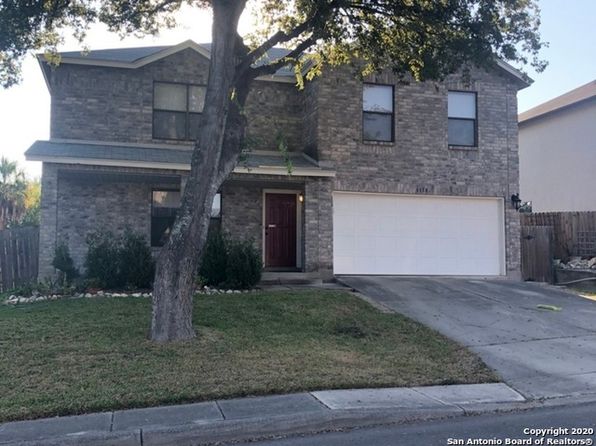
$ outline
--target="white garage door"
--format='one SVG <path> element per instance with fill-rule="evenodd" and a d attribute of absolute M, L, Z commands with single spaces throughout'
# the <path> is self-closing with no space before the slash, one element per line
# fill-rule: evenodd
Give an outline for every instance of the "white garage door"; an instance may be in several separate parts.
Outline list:
<path fill-rule="evenodd" d="M 392 274 L 415 275 L 499 275 L 504 273 L 504 243 L 503 200 L 495 198 L 460 198 L 335 192 L 334 197 L 334 274 Z"/>

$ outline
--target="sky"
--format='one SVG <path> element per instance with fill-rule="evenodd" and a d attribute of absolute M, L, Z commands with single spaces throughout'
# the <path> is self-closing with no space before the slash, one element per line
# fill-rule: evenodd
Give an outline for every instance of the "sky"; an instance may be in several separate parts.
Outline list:
<path fill-rule="evenodd" d="M 518 93 L 518 110 L 522 112 L 573 89 L 596 79 L 596 0 L 540 0 L 542 22 L 541 33 L 543 39 L 551 45 L 542 51 L 541 57 L 550 63 L 544 73 L 536 73 L 530 68 L 525 68 L 535 83 Z M 50 99 L 42 74 L 34 57 L 30 54 L 24 62 L 21 83 L 6 90 L 0 88 L 0 154 L 17 161 L 30 177 L 39 177 L 41 170 L 41 162 L 25 162 L 24 152 L 37 139 L 49 139 Z M 210 42 L 210 13 L 185 6 L 178 15 L 178 27 L 162 31 L 159 36 L 150 36 L 139 38 L 132 36 L 121 39 L 100 25 L 93 27 L 86 41 L 87 46 L 92 49 L 176 44 L 188 39 L 200 42 Z M 241 18 L 240 33 L 249 31 L 255 20 L 247 13 Z M 60 49 L 65 51 L 80 49 L 80 44 L 69 38 Z"/>

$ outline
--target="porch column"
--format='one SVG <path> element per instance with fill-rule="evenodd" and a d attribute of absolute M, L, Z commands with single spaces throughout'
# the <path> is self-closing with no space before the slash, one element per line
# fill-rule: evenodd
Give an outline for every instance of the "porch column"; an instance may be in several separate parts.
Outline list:
<path fill-rule="evenodd" d="M 327 178 L 309 179 L 305 185 L 305 207 L 304 211 L 305 219 L 304 223 L 305 237 L 305 271 L 308 272 L 318 271 L 323 279 L 330 279 L 333 275 L 332 263 L 333 259 L 333 236 L 332 232 L 333 228 L 332 220 L 333 216 L 332 209 L 332 180 Z"/>
<path fill-rule="evenodd" d="M 52 265 L 57 239 L 57 210 L 58 203 L 57 199 L 58 193 L 58 165 L 49 163 L 43 163 L 42 168 L 40 209 L 39 260 L 38 281 L 55 275 L 55 270 Z"/>

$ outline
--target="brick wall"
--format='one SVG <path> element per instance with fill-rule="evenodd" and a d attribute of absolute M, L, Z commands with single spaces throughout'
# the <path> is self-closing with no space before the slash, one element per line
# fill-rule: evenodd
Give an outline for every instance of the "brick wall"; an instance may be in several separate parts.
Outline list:
<path fill-rule="evenodd" d="M 395 143 L 366 143 L 362 141 L 362 84 L 347 67 L 332 69 L 300 91 L 293 84 L 257 81 L 247 103 L 249 145 L 254 149 L 276 150 L 276 133 L 281 128 L 292 150 L 302 150 L 325 165 L 337 169 L 335 180 L 258 176 L 258 180 L 278 185 L 294 182 L 305 189 L 306 200 L 304 208 L 305 266 L 307 270 L 330 270 L 332 262 L 332 190 L 415 194 L 504 197 L 505 201 L 505 219 L 507 270 L 512 276 L 519 272 L 519 217 L 509 204 L 509 196 L 519 190 L 517 131 L 517 81 L 498 73 L 473 70 L 468 81 L 455 74 L 442 83 L 433 82 L 400 84 L 390 72 L 371 76 L 367 81 L 395 85 Z M 154 81 L 201 83 L 206 82 L 207 60 L 192 50 L 188 49 L 135 70 L 63 64 L 50 74 L 53 91 L 51 136 L 58 138 L 152 143 L 152 138 L 152 94 Z M 253 183 L 240 186 L 231 183 L 223 189 L 223 227 L 231 232 L 250 235 L 261 246 L 262 202 L 260 195 L 264 184 Z M 476 91 L 478 95 L 478 149 L 449 149 L 447 143 L 447 93 L 449 89 Z M 56 205 L 64 207 L 69 199 L 57 192 L 56 166 L 45 164 L 42 184 L 42 242 L 47 245 L 51 237 L 45 227 L 61 227 L 60 219 L 68 225 L 68 217 L 55 216 Z M 123 200 L 138 200 L 143 193 L 136 185 L 125 191 L 111 185 L 103 194 L 113 195 Z M 100 214 L 104 202 L 95 200 L 95 212 Z M 134 207 L 122 211 L 131 212 L 131 218 L 142 210 Z M 75 192 L 84 197 L 93 191 L 80 189 Z M 47 262 L 48 250 L 39 254 Z M 72 210 L 74 221 L 83 220 Z M 81 199 L 81 207 L 89 200 Z"/>
<path fill-rule="evenodd" d="M 156 140 L 152 138 L 153 88 L 154 81 L 206 84 L 208 75 L 208 60 L 191 49 L 186 49 L 137 69 L 130 69 L 68 64 L 63 64 L 49 72 L 49 80 L 52 90 L 51 113 L 51 137 L 57 139 L 67 139 L 146 143 L 177 143 L 170 140 Z M 298 89 L 292 84 L 280 82 L 256 81 L 247 101 L 246 110 L 249 124 L 248 133 L 252 148 L 260 150 L 277 150 L 276 135 L 280 130 L 287 139 L 290 150 L 301 150 L 301 132 L 302 102 Z"/>
<path fill-rule="evenodd" d="M 395 141 L 391 143 L 368 143 L 362 141 L 362 82 L 353 76 L 348 67 L 333 69 L 318 81 L 318 127 L 317 156 L 320 161 L 335 168 L 337 172 L 334 184 L 334 190 L 415 194 L 503 197 L 505 201 L 506 256 L 507 270 L 514 277 L 519 271 L 519 215 L 509 205 L 509 197 L 519 189 L 517 133 L 517 85 L 515 81 L 495 73 L 488 73 L 482 70 L 473 70 L 468 83 L 459 75 L 453 75 L 443 83 L 428 82 L 403 85 L 389 72 L 368 77 L 365 81 L 395 85 Z M 447 142 L 447 93 L 449 89 L 474 91 L 478 93 L 477 107 L 478 115 L 478 149 L 449 149 Z"/>
<path fill-rule="evenodd" d="M 63 165 L 44 163 L 42 178 L 42 199 L 40 235 L 39 279 L 53 276 L 54 270 L 51 265 L 56 244 L 62 241 L 66 243 L 77 268 L 83 271 L 87 246 L 85 241 L 87 234 L 99 229 L 112 231 L 117 235 L 123 233 L 127 226 L 143 235 L 150 244 L 151 226 L 151 193 L 153 189 L 175 189 L 180 187 L 171 181 L 165 182 L 158 176 L 168 173 L 173 178 L 179 177 L 180 171 L 156 171 L 148 169 L 118 168 L 110 168 L 90 166 Z M 78 174 L 75 178 L 72 173 Z"/>
<path fill-rule="evenodd" d="M 324 278 L 332 275 L 332 203 L 331 194 L 333 182 L 327 178 L 311 178 L 291 176 L 241 175 L 235 174 L 222 188 L 222 229 L 237 238 L 254 240 L 257 248 L 262 251 L 263 243 L 262 239 L 263 217 L 263 194 L 265 190 L 292 190 L 304 193 L 304 202 L 300 207 L 302 225 L 299 231 L 301 233 L 302 259 L 301 263 L 305 271 L 319 271 Z"/>

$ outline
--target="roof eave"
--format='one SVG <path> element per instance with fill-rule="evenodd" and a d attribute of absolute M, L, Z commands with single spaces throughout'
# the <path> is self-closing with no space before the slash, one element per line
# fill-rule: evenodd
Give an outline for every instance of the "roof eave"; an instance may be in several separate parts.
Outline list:
<path fill-rule="evenodd" d="M 26 160 L 62 164 L 91 165 L 111 167 L 145 168 L 174 170 L 189 171 L 191 166 L 185 163 L 170 163 L 147 161 L 123 160 L 96 158 L 84 158 L 42 155 L 32 155 L 25 153 Z M 290 175 L 286 167 L 272 166 L 263 166 L 251 167 L 237 166 L 233 172 L 240 174 L 271 175 Z M 296 167 L 292 171 L 292 176 L 323 177 L 335 177 L 335 171 L 317 168 Z"/>
<path fill-rule="evenodd" d="M 520 81 L 522 85 L 521 89 L 529 87 L 535 81 L 525 74 L 502 59 L 496 58 L 496 62 L 497 66 Z"/>
<path fill-rule="evenodd" d="M 42 72 L 43 77 L 47 88 L 50 93 L 52 92 L 51 85 L 47 76 L 47 72 L 44 66 L 44 62 L 46 64 L 48 63 L 44 60 L 41 59 L 45 57 L 43 54 L 37 54 L 36 57 L 38 63 Z"/>

